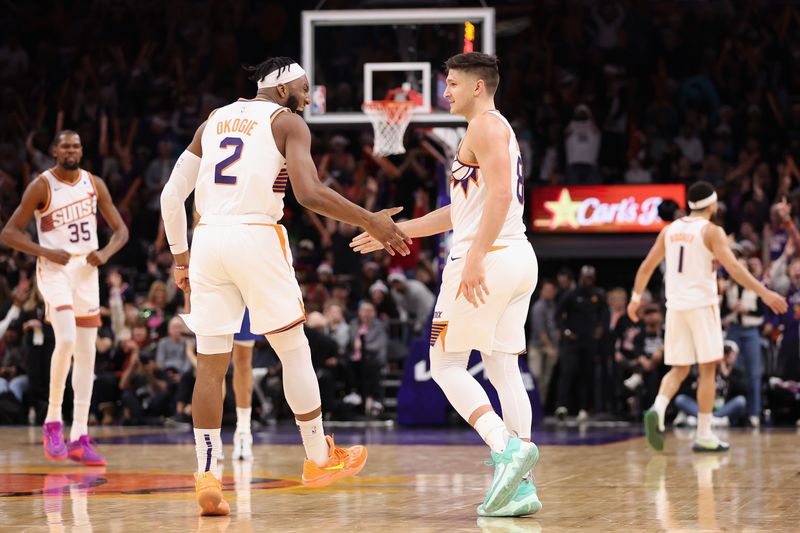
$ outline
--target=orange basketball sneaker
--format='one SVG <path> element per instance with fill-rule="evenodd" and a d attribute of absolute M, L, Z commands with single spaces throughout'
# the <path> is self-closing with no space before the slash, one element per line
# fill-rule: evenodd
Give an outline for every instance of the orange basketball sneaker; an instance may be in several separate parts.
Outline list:
<path fill-rule="evenodd" d="M 230 514 L 229 504 L 224 500 L 222 492 L 222 483 L 209 471 L 199 474 L 195 473 L 195 482 L 197 501 L 201 509 L 201 516 L 222 516 Z"/>
<path fill-rule="evenodd" d="M 367 455 L 366 447 L 359 445 L 346 448 L 339 448 L 335 447 L 333 436 L 325 436 L 330 452 L 329 459 L 325 465 L 321 467 L 309 459 L 305 459 L 303 467 L 302 482 L 304 486 L 314 488 L 321 488 L 343 478 L 353 476 L 359 473 L 366 463 Z"/>

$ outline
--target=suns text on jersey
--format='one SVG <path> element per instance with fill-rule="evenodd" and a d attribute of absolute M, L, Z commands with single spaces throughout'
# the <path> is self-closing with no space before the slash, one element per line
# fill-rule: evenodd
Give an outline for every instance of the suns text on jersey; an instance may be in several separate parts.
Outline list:
<path fill-rule="evenodd" d="M 83 218 L 96 214 L 97 204 L 97 199 L 95 195 L 90 196 L 57 209 L 45 216 L 41 220 L 41 230 L 44 232 L 50 231 Z"/>

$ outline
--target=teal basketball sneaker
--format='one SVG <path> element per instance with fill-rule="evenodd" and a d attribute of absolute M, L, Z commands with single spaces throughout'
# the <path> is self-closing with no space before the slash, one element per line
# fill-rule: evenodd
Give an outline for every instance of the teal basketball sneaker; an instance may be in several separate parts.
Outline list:
<path fill-rule="evenodd" d="M 538 497 L 537 490 L 533 479 L 527 477 L 522 479 L 517 488 L 516 492 L 508 504 L 493 512 L 486 511 L 483 504 L 479 505 L 477 509 L 478 516 L 499 517 L 507 517 L 531 515 L 536 513 L 543 507 Z"/>
<path fill-rule="evenodd" d="M 664 449 L 665 439 L 664 431 L 659 426 L 659 420 L 658 413 L 653 409 L 649 409 L 644 414 L 644 426 L 646 438 L 649 445 L 654 449 L 661 452 Z"/>
<path fill-rule="evenodd" d="M 525 475 L 532 470 L 538 460 L 538 448 L 532 443 L 523 441 L 516 437 L 511 437 L 508 441 L 506 448 L 503 453 L 490 452 L 492 459 L 486 464 L 495 467 L 493 480 L 483 504 L 485 512 L 494 513 L 510 502 L 516 493 L 520 482 Z"/>

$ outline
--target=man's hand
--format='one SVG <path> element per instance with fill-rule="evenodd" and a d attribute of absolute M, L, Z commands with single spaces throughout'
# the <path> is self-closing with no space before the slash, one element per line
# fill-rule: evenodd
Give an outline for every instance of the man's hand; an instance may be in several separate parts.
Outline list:
<path fill-rule="evenodd" d="M 485 271 L 483 263 L 483 257 L 477 257 L 468 252 L 465 258 L 465 265 L 462 274 L 460 286 L 461 290 L 468 302 L 477 308 L 481 304 L 485 304 L 485 299 L 484 295 L 488 296 L 490 293 L 486 284 L 486 280 Z"/>
<path fill-rule="evenodd" d="M 384 247 L 379 241 L 374 238 L 367 232 L 363 232 L 352 239 L 350 245 L 354 252 L 365 254 L 371 253 L 383 249 Z"/>
<path fill-rule="evenodd" d="M 69 262 L 71 258 L 71 254 L 65 251 L 60 249 L 56 250 L 52 249 L 46 249 L 43 255 L 45 259 L 61 265 L 65 265 Z"/>
<path fill-rule="evenodd" d="M 627 307 L 627 312 L 628 316 L 633 323 L 639 323 L 638 310 L 640 306 L 640 302 L 636 302 L 630 301 Z"/>
<path fill-rule="evenodd" d="M 92 266 L 97 267 L 105 264 L 108 260 L 108 256 L 101 250 L 95 250 L 90 253 L 86 258 L 87 263 Z"/>
<path fill-rule="evenodd" d="M 180 288 L 183 292 L 188 294 L 191 290 L 189 278 L 189 271 L 188 264 L 184 265 L 175 264 L 173 267 L 173 274 L 176 285 Z"/>
<path fill-rule="evenodd" d="M 761 298 L 765 305 L 766 305 L 776 314 L 784 314 L 788 309 L 788 305 L 784 297 L 777 293 L 773 291 L 767 291 Z"/>
<path fill-rule="evenodd" d="M 395 251 L 399 252 L 403 256 L 411 254 L 406 242 L 410 243 L 411 239 L 392 221 L 391 217 L 402 211 L 402 207 L 394 207 L 371 214 L 365 226 L 366 231 L 378 242 L 385 248 L 390 255 L 395 255 Z"/>

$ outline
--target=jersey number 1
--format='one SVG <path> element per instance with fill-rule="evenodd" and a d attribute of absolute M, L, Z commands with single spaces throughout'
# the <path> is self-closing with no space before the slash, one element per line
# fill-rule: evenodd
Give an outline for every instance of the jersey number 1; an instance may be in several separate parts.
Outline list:
<path fill-rule="evenodd" d="M 684 250 L 684 246 L 682 244 L 680 247 L 679 254 L 678 269 L 678 273 L 682 273 L 683 269 Z"/>
<path fill-rule="evenodd" d="M 243 146 L 243 140 L 235 137 L 225 137 L 220 143 L 220 148 L 226 148 L 233 145 L 235 149 L 233 154 L 219 162 L 215 167 L 215 183 L 226 185 L 235 185 L 237 181 L 237 176 L 225 175 L 223 172 L 238 161 L 240 159 Z"/>

